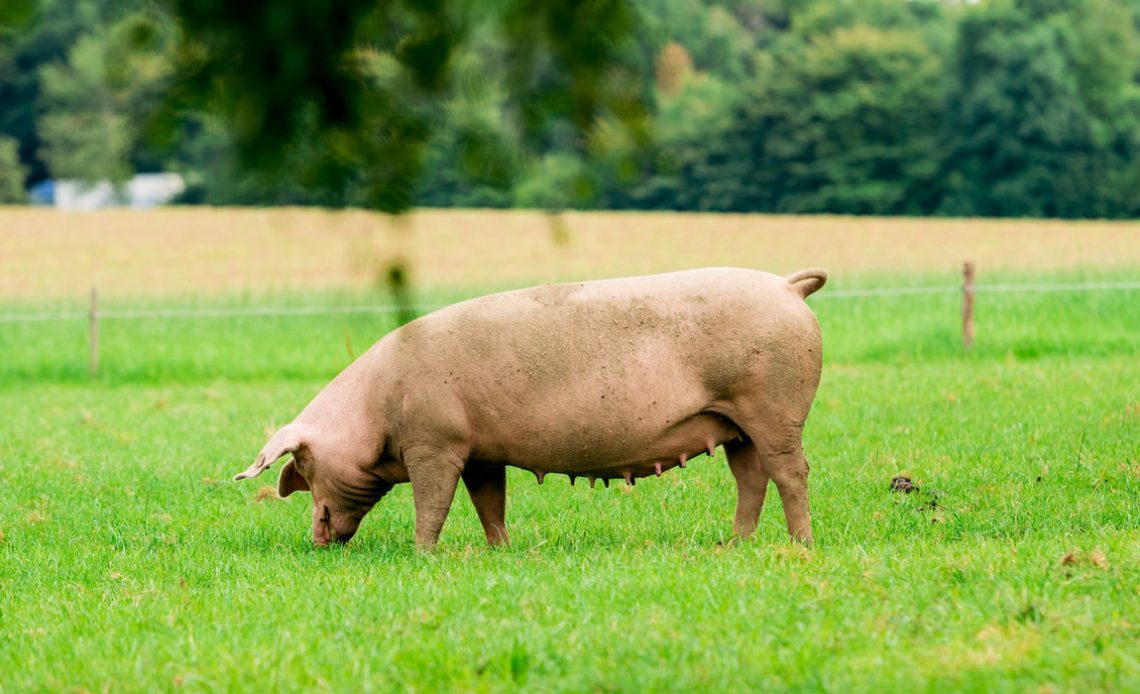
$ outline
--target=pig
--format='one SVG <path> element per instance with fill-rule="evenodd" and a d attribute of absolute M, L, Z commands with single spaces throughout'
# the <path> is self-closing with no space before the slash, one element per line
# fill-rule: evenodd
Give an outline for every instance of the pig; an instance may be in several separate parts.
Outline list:
<path fill-rule="evenodd" d="M 821 377 L 822 338 L 816 318 L 804 300 L 828 280 L 824 269 L 808 269 L 786 277 L 750 269 L 708 268 L 639 277 L 542 286 L 474 298 L 430 313 L 387 334 L 329 383 L 293 421 L 276 432 L 238 480 L 257 476 L 284 455 L 291 454 L 277 479 L 280 497 L 307 490 L 313 497 L 313 541 L 318 545 L 348 542 L 372 507 L 398 483 L 412 484 L 416 546 L 428 550 L 436 545 L 460 480 L 464 482 L 490 545 L 509 542 L 505 516 L 506 465 L 533 471 L 539 484 L 551 473 L 604 482 L 658 476 L 722 445 L 738 489 L 733 532 L 746 539 L 755 531 L 770 479 L 782 500 L 788 532 L 801 543 L 812 543 L 807 481 L 809 466 L 802 448 L 802 431 Z"/>

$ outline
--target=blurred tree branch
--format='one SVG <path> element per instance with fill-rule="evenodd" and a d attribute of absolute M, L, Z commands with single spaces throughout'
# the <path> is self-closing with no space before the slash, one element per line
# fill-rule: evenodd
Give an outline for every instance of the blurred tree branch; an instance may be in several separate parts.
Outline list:
<path fill-rule="evenodd" d="M 486 76 L 505 88 L 504 105 L 526 145 L 546 142 L 557 133 L 569 133 L 570 145 L 584 152 L 591 132 L 601 118 L 615 119 L 643 138 L 646 110 L 629 49 L 637 15 L 625 0 L 501 0 L 489 3 L 472 0 L 391 1 L 353 0 L 294 3 L 254 0 L 238 3 L 205 3 L 194 0 L 167 0 L 182 32 L 174 53 L 174 75 L 153 129 L 158 135 L 174 140 L 183 115 L 196 110 L 221 115 L 231 131 L 241 164 L 266 177 L 290 175 L 330 205 L 358 204 L 393 214 L 407 210 L 413 203 L 429 141 L 446 120 L 447 101 L 470 87 L 469 80 L 456 80 L 454 68 L 469 39 L 489 24 L 503 45 L 480 62 L 502 74 Z M 489 149 L 497 140 L 462 139 L 477 156 L 465 155 L 464 164 L 479 168 L 488 159 L 500 173 L 504 166 Z"/>

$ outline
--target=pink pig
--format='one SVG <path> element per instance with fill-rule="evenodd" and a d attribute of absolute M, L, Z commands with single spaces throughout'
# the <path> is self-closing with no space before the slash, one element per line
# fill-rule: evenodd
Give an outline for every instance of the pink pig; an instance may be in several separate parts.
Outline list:
<path fill-rule="evenodd" d="M 275 433 L 240 479 L 258 475 L 284 454 L 293 454 L 280 473 L 278 492 L 283 497 L 297 491 L 312 491 L 314 543 L 348 542 L 369 510 L 397 483 L 412 483 L 418 547 L 435 546 L 461 478 L 465 484 L 490 543 L 506 542 L 506 465 L 532 470 L 539 480 L 553 473 L 607 482 L 657 475 L 723 444 L 739 492 L 733 529 L 744 538 L 756 528 L 769 480 L 776 482 L 791 537 L 810 544 L 812 537 L 802 433 L 821 375 L 821 338 L 817 321 L 803 300 L 826 283 L 826 272 L 814 268 L 785 277 L 748 269 L 712 268 L 632 278 L 545 286 L 476 298 L 433 312 L 388 334 L 328 384 L 292 422 Z"/>

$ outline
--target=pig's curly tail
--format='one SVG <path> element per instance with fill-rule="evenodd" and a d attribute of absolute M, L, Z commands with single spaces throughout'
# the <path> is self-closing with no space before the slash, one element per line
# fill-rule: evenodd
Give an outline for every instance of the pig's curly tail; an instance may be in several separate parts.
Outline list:
<path fill-rule="evenodd" d="M 827 272 L 821 268 L 811 268 L 793 274 L 787 277 L 789 283 L 799 294 L 803 299 L 822 288 L 826 283 L 828 276 Z"/>

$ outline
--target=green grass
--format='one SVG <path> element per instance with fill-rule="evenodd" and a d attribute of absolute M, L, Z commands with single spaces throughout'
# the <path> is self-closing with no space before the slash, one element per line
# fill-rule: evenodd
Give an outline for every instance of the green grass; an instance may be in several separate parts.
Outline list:
<path fill-rule="evenodd" d="M 274 479 L 229 483 L 263 444 L 267 427 L 286 423 L 348 359 L 345 332 L 358 354 L 387 328 L 383 317 L 353 316 L 104 322 L 102 374 L 93 384 L 87 377 L 84 323 L 0 324 L 0 691 L 133 690 L 389 690 L 730 691 L 748 687 L 815 691 L 948 690 L 1137 690 L 1140 682 L 1140 292 L 979 296 L 977 349 L 960 352 L 958 296 L 812 300 L 825 334 L 826 366 L 804 443 L 811 459 L 815 549 L 789 544 L 774 489 L 753 543 L 731 542 L 734 487 L 721 455 L 635 486 L 592 490 L 511 470 L 508 483 L 511 548 L 487 550 L 474 512 L 460 491 L 437 553 L 414 553 L 411 491 L 404 485 L 382 502 L 347 547 L 317 550 L 309 543 L 309 497 L 258 501 L 258 489 Z M 912 475 L 922 490 L 905 497 L 887 490 L 892 475 Z M 353 302 L 367 297 L 341 296 L 308 299 Z"/>
<path fill-rule="evenodd" d="M 284 380 L 327 381 L 395 325 L 390 314 L 349 314 L 146 319 L 104 318 L 100 323 L 100 383 L 107 385 L 228 381 Z M 1073 293 L 979 294 L 976 307 L 977 345 L 969 359 L 1034 359 L 1053 356 L 1140 356 L 1140 290 Z M 824 327 L 825 356 L 830 363 L 880 363 L 897 365 L 961 359 L 961 299 L 958 293 L 858 298 L 830 296 L 829 291 L 863 287 L 836 279 L 809 301 Z M 90 384 L 87 319 L 57 322 L 0 323 L 0 385 L 45 382 Z M 302 295 L 241 296 L 207 300 L 191 298 L 153 303 L 142 299 L 111 302 L 105 309 L 186 309 L 387 305 L 392 301 L 383 293 L 349 292 L 312 292 Z M 954 285 L 952 276 L 878 279 L 872 286 Z M 80 305 L 54 305 L 46 307 L 0 306 L 0 315 L 30 314 L 39 310 L 83 312 Z M 455 291 L 416 297 L 419 303 L 441 306 L 479 293 Z M 1137 279 L 1133 274 L 1108 276 L 1064 275 L 1045 278 L 1052 282 Z M 994 282 L 1033 282 L 1031 277 L 1000 278 Z"/>

